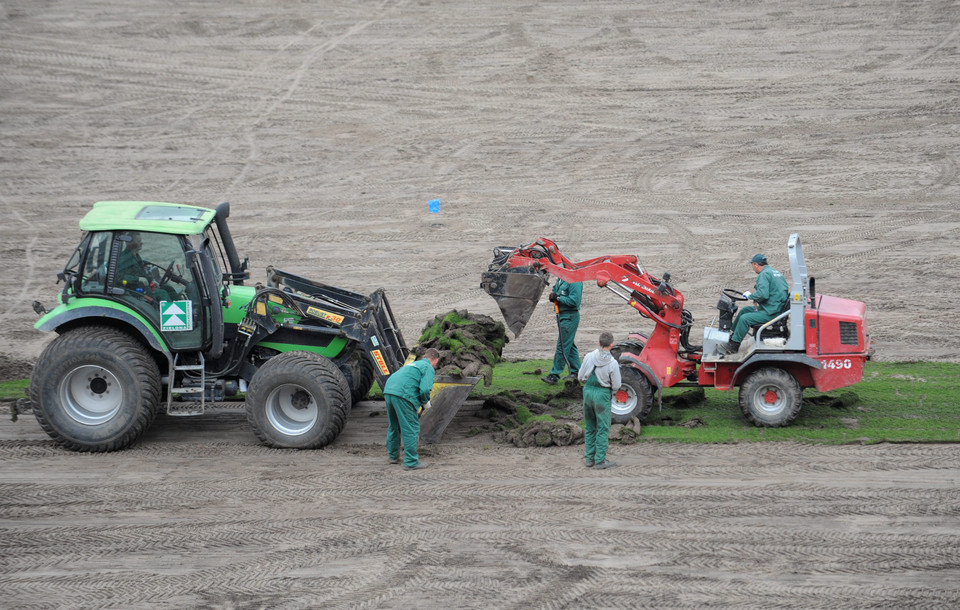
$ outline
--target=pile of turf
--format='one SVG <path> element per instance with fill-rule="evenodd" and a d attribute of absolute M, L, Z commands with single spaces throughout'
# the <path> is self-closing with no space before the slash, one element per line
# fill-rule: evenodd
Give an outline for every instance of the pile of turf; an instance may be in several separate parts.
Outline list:
<path fill-rule="evenodd" d="M 471 314 L 465 310 L 453 310 L 443 315 L 439 315 L 425 325 L 417 345 L 414 350 L 419 358 L 428 348 L 436 348 L 440 353 L 440 359 L 436 373 L 456 376 L 483 376 L 485 386 L 492 384 L 493 366 L 502 359 L 503 348 L 509 340 L 503 323 L 483 314 Z"/>

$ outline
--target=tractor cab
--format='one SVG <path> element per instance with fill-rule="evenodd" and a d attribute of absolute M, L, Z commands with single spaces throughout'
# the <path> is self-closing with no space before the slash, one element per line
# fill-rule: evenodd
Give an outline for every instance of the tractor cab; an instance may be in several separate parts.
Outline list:
<path fill-rule="evenodd" d="M 205 351 L 216 358 L 222 349 L 222 314 L 220 303 L 223 297 L 224 280 L 234 278 L 234 274 L 222 270 L 229 262 L 222 246 L 223 239 L 213 227 L 214 211 L 198 207 L 152 202 L 99 202 L 80 222 L 80 228 L 85 231 L 80 244 L 59 276 L 65 283 L 60 300 L 64 309 L 102 307 L 132 319 L 150 335 L 162 341 L 170 351 Z"/>

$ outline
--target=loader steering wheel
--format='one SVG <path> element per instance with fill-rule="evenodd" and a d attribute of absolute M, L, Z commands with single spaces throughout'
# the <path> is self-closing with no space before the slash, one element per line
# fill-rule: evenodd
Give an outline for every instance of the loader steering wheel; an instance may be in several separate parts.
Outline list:
<path fill-rule="evenodd" d="M 158 285 L 162 286 L 172 280 L 174 282 L 186 286 L 187 282 L 179 275 L 173 271 L 176 260 L 174 259 L 166 268 L 162 276 L 158 282 Z"/>
<path fill-rule="evenodd" d="M 743 291 L 738 290 L 729 288 L 724 288 L 721 293 L 735 301 L 746 301 L 749 300 L 743 297 Z"/>

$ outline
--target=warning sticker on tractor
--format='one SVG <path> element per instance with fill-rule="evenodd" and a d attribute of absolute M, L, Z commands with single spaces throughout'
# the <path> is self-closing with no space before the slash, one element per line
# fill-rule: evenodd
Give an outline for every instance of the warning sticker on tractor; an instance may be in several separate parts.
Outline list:
<path fill-rule="evenodd" d="M 345 316 L 339 315 L 310 306 L 307 309 L 306 313 L 311 316 L 315 317 L 337 324 L 341 324 Z"/>
<path fill-rule="evenodd" d="M 380 349 L 376 349 L 371 352 L 380 370 L 383 375 L 390 375 L 389 369 L 386 364 Z"/>
<path fill-rule="evenodd" d="M 186 300 L 182 301 L 160 301 L 161 332 L 193 331 L 192 301 Z"/>

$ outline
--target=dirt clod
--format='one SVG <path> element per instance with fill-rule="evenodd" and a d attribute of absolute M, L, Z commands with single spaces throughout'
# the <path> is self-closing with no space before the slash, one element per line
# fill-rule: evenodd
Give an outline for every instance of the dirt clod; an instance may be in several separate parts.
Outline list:
<path fill-rule="evenodd" d="M 436 373 L 457 376 L 483 376 L 485 386 L 492 384 L 493 366 L 502 359 L 503 348 L 509 340 L 503 323 L 483 314 L 471 314 L 465 310 L 452 310 L 429 321 L 424 327 L 414 351 L 419 358 L 428 348 L 436 348 L 440 353 L 440 360 Z"/>

